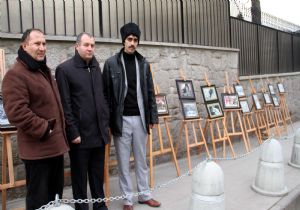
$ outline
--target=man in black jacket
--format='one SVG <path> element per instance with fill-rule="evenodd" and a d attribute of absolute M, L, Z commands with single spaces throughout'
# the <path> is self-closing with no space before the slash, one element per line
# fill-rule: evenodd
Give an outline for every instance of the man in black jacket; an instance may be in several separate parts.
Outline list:
<path fill-rule="evenodd" d="M 104 82 L 104 91 L 110 107 L 110 126 L 114 139 L 118 163 L 119 175 L 119 182 L 122 193 L 126 195 L 124 202 L 123 210 L 133 210 L 132 192 L 133 190 L 130 175 L 130 155 L 132 146 L 135 163 L 135 169 L 137 181 L 137 186 L 138 190 L 141 194 L 138 199 L 140 204 L 146 204 L 152 207 L 159 207 L 160 203 L 152 198 L 149 191 L 148 180 L 148 168 L 146 162 L 146 154 L 147 134 L 154 124 L 158 124 L 158 116 L 154 93 L 153 83 L 149 64 L 142 55 L 136 51 L 139 41 L 140 35 L 140 28 L 134 23 L 127 23 L 120 30 L 124 47 L 120 52 L 108 59 L 105 63 L 103 72 Z"/>
<path fill-rule="evenodd" d="M 92 198 L 104 198 L 103 184 L 104 168 L 105 146 L 108 142 L 109 120 L 109 113 L 107 104 L 103 92 L 103 81 L 101 71 L 98 63 L 94 55 L 95 38 L 87 33 L 82 33 L 78 35 L 75 47 L 75 56 L 61 64 L 57 68 L 56 73 L 56 77 L 61 97 L 66 121 L 66 125 L 67 137 L 70 143 L 70 152 L 71 174 L 73 195 L 75 199 L 83 199 L 87 198 L 87 178 L 88 176 Z M 93 210 L 108 210 L 104 203 L 93 203 Z M 87 210 L 89 205 L 84 203 L 75 205 L 76 210 Z"/>

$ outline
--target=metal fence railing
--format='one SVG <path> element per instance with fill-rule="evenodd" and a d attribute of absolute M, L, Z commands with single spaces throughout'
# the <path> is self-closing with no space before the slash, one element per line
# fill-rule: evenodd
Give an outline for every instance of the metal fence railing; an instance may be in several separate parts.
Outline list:
<path fill-rule="evenodd" d="M 267 74 L 300 71 L 300 60 L 295 58 L 300 55 L 300 36 L 295 35 L 252 23 L 234 18 L 231 18 L 231 29 L 232 47 L 240 49 L 240 75 L 244 75 Z"/>
<path fill-rule="evenodd" d="M 300 54 L 300 39 L 298 35 L 277 30 L 264 26 L 258 25 L 236 18 L 230 17 L 230 0 L 0 0 L 1 17 L 0 22 L 0 32 L 16 34 L 22 33 L 28 28 L 40 28 L 48 35 L 74 36 L 84 31 L 91 33 L 96 37 L 109 38 L 115 39 L 120 38 L 119 29 L 126 22 L 136 22 L 141 27 L 141 40 L 157 42 L 164 42 L 190 44 L 223 47 L 231 47 L 240 49 L 240 75 L 267 74 L 271 73 L 300 71 L 300 59 L 296 59 Z"/>

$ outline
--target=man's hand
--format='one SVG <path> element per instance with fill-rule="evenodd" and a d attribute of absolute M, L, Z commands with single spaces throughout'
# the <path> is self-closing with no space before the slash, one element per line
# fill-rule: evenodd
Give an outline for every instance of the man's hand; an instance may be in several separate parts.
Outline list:
<path fill-rule="evenodd" d="M 79 136 L 70 142 L 74 143 L 72 144 L 80 144 L 81 142 L 81 137 Z"/>

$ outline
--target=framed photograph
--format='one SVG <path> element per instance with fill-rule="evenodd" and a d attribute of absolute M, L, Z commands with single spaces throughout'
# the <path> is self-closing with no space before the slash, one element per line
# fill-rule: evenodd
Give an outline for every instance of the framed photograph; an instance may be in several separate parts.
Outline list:
<path fill-rule="evenodd" d="M 277 95 L 276 94 L 272 94 L 271 96 L 272 98 L 273 104 L 275 107 L 279 107 L 280 105 L 280 101 Z"/>
<path fill-rule="evenodd" d="M 282 83 L 277 83 L 277 85 L 279 93 L 285 93 L 285 91 L 284 87 Z"/>
<path fill-rule="evenodd" d="M 263 93 L 263 96 L 265 104 L 272 104 L 272 101 L 270 96 L 269 93 Z"/>
<path fill-rule="evenodd" d="M 196 103 L 196 101 L 190 100 L 181 100 L 182 107 L 184 118 L 185 119 L 194 119 L 199 118 L 199 115 Z"/>
<path fill-rule="evenodd" d="M 14 130 L 16 129 L 15 126 L 11 125 L 8 120 L 8 119 L 4 110 L 2 98 L 0 95 L 0 129 L 1 131 L 6 130 Z"/>
<path fill-rule="evenodd" d="M 237 93 L 233 94 L 221 93 L 222 103 L 224 109 L 233 109 L 240 108 L 239 102 L 239 98 Z"/>
<path fill-rule="evenodd" d="M 257 94 L 253 94 L 252 96 L 253 100 L 253 104 L 255 105 L 256 110 L 261 110 L 262 108 L 262 106 L 261 105 Z"/>
<path fill-rule="evenodd" d="M 206 104 L 206 106 L 209 118 L 211 119 L 221 117 L 223 116 L 223 112 L 221 106 L 219 102 L 214 102 L 216 103 L 210 103 Z"/>
<path fill-rule="evenodd" d="M 235 84 L 234 87 L 235 91 L 238 95 L 238 97 L 245 97 L 246 96 L 242 85 L 238 84 Z"/>
<path fill-rule="evenodd" d="M 178 93 L 180 99 L 191 99 L 195 100 L 195 96 L 192 80 L 176 80 L 176 84 Z"/>
<path fill-rule="evenodd" d="M 275 94 L 275 90 L 273 85 L 272 84 L 268 84 L 268 87 L 270 94 Z"/>
<path fill-rule="evenodd" d="M 250 113 L 250 108 L 247 100 L 240 100 L 240 104 L 242 113 Z"/>
<path fill-rule="evenodd" d="M 201 90 L 203 95 L 204 102 L 209 102 L 213 101 L 218 100 L 218 96 L 217 91 L 215 85 L 210 85 L 212 86 L 201 86 Z"/>
<path fill-rule="evenodd" d="M 157 107 L 159 117 L 160 116 L 164 115 L 168 115 L 169 113 L 167 101 L 166 96 L 166 94 L 159 94 L 155 96 Z"/>

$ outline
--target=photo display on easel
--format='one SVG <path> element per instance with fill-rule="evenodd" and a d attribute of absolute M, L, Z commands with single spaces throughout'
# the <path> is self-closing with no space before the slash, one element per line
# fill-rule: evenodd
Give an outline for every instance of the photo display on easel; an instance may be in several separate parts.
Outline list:
<path fill-rule="evenodd" d="M 178 94 L 181 104 L 183 115 L 185 120 L 193 119 L 197 119 L 200 117 L 199 114 L 196 102 L 196 99 L 193 84 L 192 80 L 175 80 Z"/>
<path fill-rule="evenodd" d="M 202 95 L 204 100 L 205 105 L 207 110 L 208 116 L 211 119 L 222 117 L 224 116 L 222 108 L 219 101 L 217 90 L 215 85 L 209 85 L 211 86 L 205 85 L 207 86 L 201 86 Z"/>
<path fill-rule="evenodd" d="M 250 113 L 250 109 L 247 99 L 246 98 L 242 100 L 240 100 L 240 102 L 241 110 L 243 114 L 246 113 Z"/>
<path fill-rule="evenodd" d="M 275 94 L 273 94 L 271 95 L 273 104 L 275 107 L 279 107 L 280 106 L 280 102 L 279 97 Z"/>
<path fill-rule="evenodd" d="M 277 83 L 277 85 L 279 93 L 285 93 L 285 89 L 283 84 L 281 83 Z"/>
<path fill-rule="evenodd" d="M 269 93 L 266 92 L 261 94 L 263 94 L 263 96 L 265 104 L 272 104 L 271 98 L 269 94 Z"/>
<path fill-rule="evenodd" d="M 262 108 L 260 101 L 257 94 L 252 94 L 253 103 L 255 106 L 256 110 L 261 110 Z"/>
<path fill-rule="evenodd" d="M 155 95 L 156 103 L 159 117 L 160 116 L 169 115 L 168 103 L 167 102 L 166 94 L 161 94 L 163 93 Z"/>
<path fill-rule="evenodd" d="M 0 96 L 0 131 L 8 130 L 12 130 L 16 129 L 15 126 L 11 125 L 9 121 L 8 120 L 8 119 L 4 110 L 2 96 Z"/>
<path fill-rule="evenodd" d="M 246 95 L 244 91 L 243 86 L 240 84 L 235 84 L 233 85 L 234 87 L 235 92 L 238 94 L 238 97 L 246 97 Z"/>
<path fill-rule="evenodd" d="M 234 93 L 230 94 L 231 93 L 221 93 L 221 97 L 222 101 L 223 109 L 236 109 L 240 108 L 240 106 L 238 94 Z"/>
<path fill-rule="evenodd" d="M 274 94 L 275 94 L 275 89 L 273 85 L 272 84 L 268 84 L 268 88 L 271 95 Z"/>

